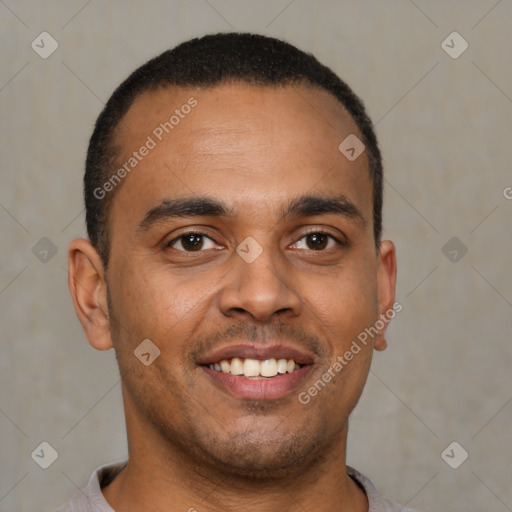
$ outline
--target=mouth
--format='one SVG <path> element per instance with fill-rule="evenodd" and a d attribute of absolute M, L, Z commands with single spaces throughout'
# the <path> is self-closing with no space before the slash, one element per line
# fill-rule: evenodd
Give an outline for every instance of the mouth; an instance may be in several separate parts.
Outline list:
<path fill-rule="evenodd" d="M 198 364 L 212 383 L 219 389 L 235 397 L 254 400 L 274 400 L 290 394 L 302 384 L 313 368 L 314 359 L 312 355 L 295 349 L 280 346 L 276 347 L 257 347 L 250 345 L 239 345 L 219 350 L 198 360 Z"/>

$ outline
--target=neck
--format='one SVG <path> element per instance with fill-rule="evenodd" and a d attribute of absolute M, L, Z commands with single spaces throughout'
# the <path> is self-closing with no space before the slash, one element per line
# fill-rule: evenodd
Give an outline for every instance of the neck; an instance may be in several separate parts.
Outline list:
<path fill-rule="evenodd" d="M 112 508 L 126 512 L 149 509 L 153 511 L 184 510 L 191 512 L 289 512 L 299 510 L 314 510 L 318 512 L 341 510 L 345 512 L 368 512 L 368 502 L 365 494 L 347 474 L 345 462 L 348 425 L 323 454 L 299 469 L 294 468 L 279 474 L 269 474 L 265 477 L 243 476 L 199 463 L 193 457 L 182 452 L 143 422 L 127 413 L 129 460 L 125 469 L 102 492 Z"/>

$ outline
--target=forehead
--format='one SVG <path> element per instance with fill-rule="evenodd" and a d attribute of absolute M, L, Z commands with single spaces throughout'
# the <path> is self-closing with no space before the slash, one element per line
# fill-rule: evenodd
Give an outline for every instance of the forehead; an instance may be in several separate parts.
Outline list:
<path fill-rule="evenodd" d="M 331 95 L 322 89 L 302 86 L 266 87 L 243 84 L 227 84 L 203 89 L 168 87 L 145 92 L 136 99 L 119 126 L 116 142 L 120 150 L 117 163 L 119 168 L 131 158 L 138 158 L 136 164 L 123 180 L 112 209 L 112 226 L 119 213 L 142 216 L 146 211 L 167 198 L 208 194 L 225 199 L 236 208 L 236 201 L 247 211 L 261 212 L 262 207 L 273 210 L 273 204 L 311 191 L 338 192 L 347 195 L 363 209 L 371 206 L 371 186 L 365 153 L 352 163 L 339 152 L 338 146 L 350 133 L 362 138 L 356 124 L 340 103 Z M 151 146 L 142 158 L 138 149 Z"/>
<path fill-rule="evenodd" d="M 257 86 L 244 83 L 230 83 L 207 88 L 162 87 L 142 93 L 134 101 L 120 124 L 116 139 L 124 147 L 133 143 L 135 138 L 143 138 L 150 134 L 163 146 L 192 137 L 201 145 L 208 139 L 212 141 L 241 132 L 254 133 L 259 139 L 272 139 L 272 143 L 276 145 L 287 138 L 283 128 L 291 129 L 296 136 L 302 134 L 313 142 L 328 135 L 351 133 L 360 134 L 356 124 L 340 102 L 326 90 L 310 86 Z M 167 122 L 167 130 L 158 128 Z M 313 130 L 320 136 L 311 138 Z M 189 104 L 196 104 L 191 109 Z"/>

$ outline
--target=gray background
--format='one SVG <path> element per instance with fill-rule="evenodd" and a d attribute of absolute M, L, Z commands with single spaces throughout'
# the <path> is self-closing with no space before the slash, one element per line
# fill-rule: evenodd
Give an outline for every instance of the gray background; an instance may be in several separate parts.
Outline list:
<path fill-rule="evenodd" d="M 376 354 L 368 383 L 350 426 L 348 462 L 372 478 L 381 492 L 424 512 L 475 510 L 494 512 L 511 511 L 512 393 L 511 377 L 512 275 L 510 270 L 512 202 L 511 144 L 512 122 L 512 4 L 511 0 L 251 1 L 212 0 L 133 2 L 91 0 L 35 2 L 6 0 L 0 2 L 1 64 L 0 69 L 1 149 L 0 235 L 0 311 L 2 331 L 0 370 L 0 509 L 4 511 L 48 511 L 60 504 L 86 482 L 94 467 L 125 456 L 126 446 L 118 373 L 113 352 L 98 353 L 88 345 L 73 310 L 67 287 L 67 245 L 72 238 L 85 235 L 81 189 L 84 155 L 94 121 L 116 85 L 133 69 L 151 57 L 188 38 L 216 31 L 249 30 L 280 37 L 312 53 L 342 76 L 365 101 L 380 138 L 386 169 L 385 235 L 397 243 L 399 268 L 398 299 L 404 306 L 391 325 L 388 351 Z M 36 464 L 30 454 L 44 440 L 57 450 L 59 457 L 46 471 Z M 60 46 L 48 59 L 42 59 L 30 46 L 43 30 L 49 32 Z M 451 469 L 440 453 L 455 440 L 470 454 L 458 469 Z M 450 57 L 440 44 L 455 30 L 470 44 L 457 59 Z M 47 241 L 32 249 L 45 236 L 58 248 L 52 258 Z M 454 449 L 450 462 L 459 460 L 461 448 Z M 457 237 L 454 247 L 443 248 L 452 237 Z M 460 43 L 446 41 L 457 50 Z"/>

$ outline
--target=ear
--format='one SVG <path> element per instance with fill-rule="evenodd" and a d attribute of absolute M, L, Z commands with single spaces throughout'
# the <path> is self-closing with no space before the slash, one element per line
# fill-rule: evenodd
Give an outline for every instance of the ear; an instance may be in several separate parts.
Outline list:
<path fill-rule="evenodd" d="M 394 243 L 388 240 L 380 242 L 379 248 L 377 276 L 378 296 L 378 309 L 379 319 L 384 325 L 377 335 L 375 341 L 374 346 L 375 350 L 381 351 L 387 349 L 387 343 L 385 337 L 385 331 L 390 320 L 394 315 L 396 280 L 397 265 L 396 264 L 396 253 Z"/>
<path fill-rule="evenodd" d="M 68 284 L 73 300 L 75 310 L 90 344 L 98 350 L 106 350 L 113 347 L 110 331 L 110 323 L 107 302 L 107 288 L 103 265 L 99 254 L 89 240 L 83 239 L 76 239 L 69 245 L 68 258 L 69 271 L 68 278 Z"/>

